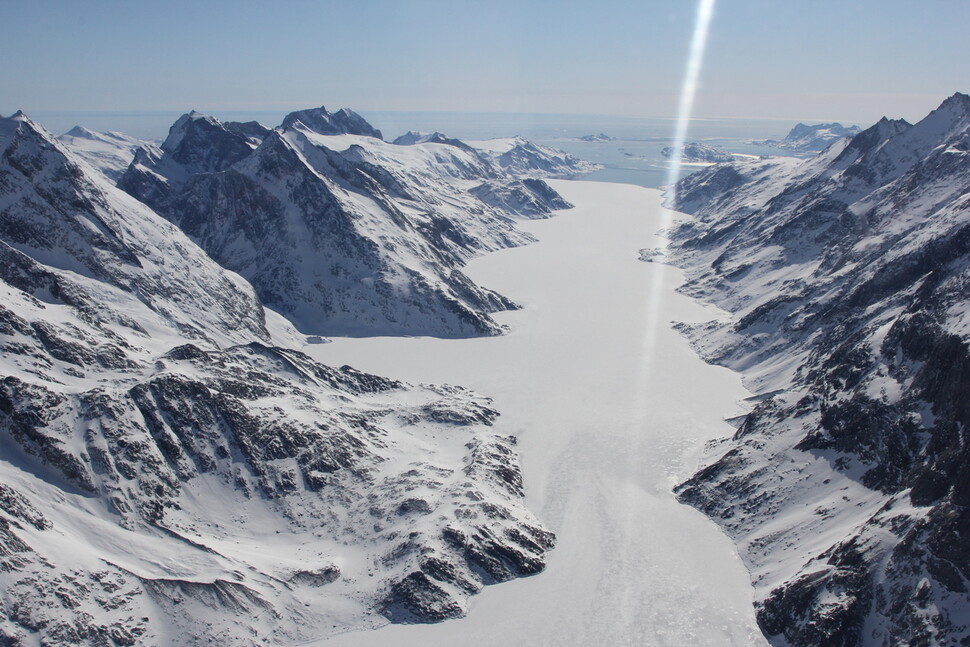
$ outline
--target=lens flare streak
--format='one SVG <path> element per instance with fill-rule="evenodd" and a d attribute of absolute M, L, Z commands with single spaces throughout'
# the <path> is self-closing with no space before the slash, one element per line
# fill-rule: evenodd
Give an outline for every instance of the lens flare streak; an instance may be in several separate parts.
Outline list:
<path fill-rule="evenodd" d="M 699 0 L 693 35 L 690 46 L 680 100 L 672 145 L 673 151 L 666 180 L 666 201 L 671 204 L 675 197 L 675 186 L 680 177 L 682 161 L 682 151 L 687 135 L 711 21 L 714 12 L 715 0 Z M 661 257 L 651 270 L 646 291 L 645 310 L 643 320 L 643 345 L 641 349 L 642 367 L 638 388 L 642 394 L 649 380 L 649 374 L 653 367 L 657 325 L 667 325 L 658 319 L 664 310 L 661 301 L 664 297 L 664 283 L 667 272 Z M 661 231 L 669 229 L 672 219 L 672 211 L 661 207 Z"/>

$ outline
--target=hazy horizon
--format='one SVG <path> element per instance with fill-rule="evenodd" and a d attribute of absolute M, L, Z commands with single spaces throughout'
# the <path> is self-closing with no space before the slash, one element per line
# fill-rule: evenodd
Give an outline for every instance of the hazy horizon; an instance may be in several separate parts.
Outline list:
<path fill-rule="evenodd" d="M 310 106 L 349 107 L 357 111 L 603 115 L 659 118 L 676 116 L 696 10 L 696 3 L 606 1 L 597 4 L 499 0 L 489 3 L 419 0 L 342 2 L 295 0 L 282 6 L 252 2 L 171 2 L 163 4 L 42 0 L 8 7 L 0 52 L 5 62 L 0 115 L 21 109 L 33 116 L 56 113 L 229 112 L 285 112 Z M 967 60 L 970 44 L 961 32 L 970 21 L 970 4 L 938 0 L 915 5 L 901 0 L 841 2 L 821 0 L 810 5 L 750 0 L 715 5 L 693 109 L 693 117 L 871 124 L 883 116 L 918 120 L 954 92 L 970 90 L 970 73 L 957 62 Z"/>
<path fill-rule="evenodd" d="M 553 113 L 458 111 L 404 111 L 358 110 L 361 115 L 384 133 L 385 138 L 389 140 L 410 130 L 425 132 L 440 131 L 450 136 L 469 139 L 478 139 L 532 134 L 533 129 L 521 132 L 515 127 L 524 124 L 549 124 L 548 129 L 560 129 L 562 137 L 575 137 L 593 133 L 591 129 L 612 130 L 611 135 L 626 135 L 631 128 L 669 124 L 672 129 L 677 117 Z M 257 121 L 270 128 L 277 126 L 289 111 L 274 111 L 202 110 L 193 106 L 180 111 L 54 111 L 26 112 L 27 116 L 57 136 L 78 125 L 100 132 L 115 131 L 146 139 L 164 140 L 170 126 L 182 115 L 194 109 L 224 121 Z M 797 122 L 818 123 L 824 120 L 810 118 L 795 120 L 785 118 L 695 117 L 690 120 L 695 137 L 704 138 L 703 125 L 749 126 L 747 136 L 754 138 L 781 138 Z M 843 120 L 841 124 L 865 127 L 871 124 Z M 327 105 L 326 109 L 335 110 L 345 107 L 357 110 L 350 106 Z M 482 124 L 469 132 L 467 126 L 477 121 Z M 574 129 L 563 128 L 563 124 L 574 124 Z M 312 106 L 300 106 L 292 110 L 304 109 Z"/>

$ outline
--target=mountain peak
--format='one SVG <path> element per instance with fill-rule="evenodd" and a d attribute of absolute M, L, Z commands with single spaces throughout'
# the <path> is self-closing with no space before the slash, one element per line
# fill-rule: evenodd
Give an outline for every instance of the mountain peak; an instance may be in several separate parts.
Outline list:
<path fill-rule="evenodd" d="M 875 124 L 853 136 L 852 140 L 845 150 L 860 153 L 874 150 L 882 146 L 890 139 L 913 126 L 903 119 L 890 119 L 884 116 Z M 851 153 L 844 151 L 843 156 Z"/>
<path fill-rule="evenodd" d="M 369 124 L 362 116 L 347 108 L 342 108 L 334 113 L 330 113 L 323 105 L 318 108 L 314 108 L 292 112 L 285 117 L 281 125 L 282 128 L 294 128 L 301 124 L 304 129 L 323 135 L 332 135 L 347 134 L 367 136 L 383 139 L 381 132 Z"/>
<path fill-rule="evenodd" d="M 68 136 L 87 139 L 99 139 L 98 134 L 80 125 L 77 125 L 64 134 Z"/>
<path fill-rule="evenodd" d="M 956 140 L 963 140 L 970 129 L 970 96 L 958 92 L 947 98 L 935 109 L 913 126 L 908 136 L 912 141 L 908 142 L 908 146 L 922 150 L 926 147 L 934 147 L 952 143 Z"/>
<path fill-rule="evenodd" d="M 191 172 L 209 172 L 220 171 L 250 154 L 253 149 L 245 135 L 233 132 L 224 124 L 214 117 L 193 110 L 179 118 L 172 126 L 161 148 L 175 160 Z"/>
<path fill-rule="evenodd" d="M 0 148 L 5 148 L 10 141 L 19 133 L 22 135 L 33 132 L 33 136 L 48 139 L 49 137 L 45 130 L 32 122 L 22 110 L 19 110 L 8 118 L 0 117 Z"/>
<path fill-rule="evenodd" d="M 960 92 L 956 92 L 945 100 L 940 107 L 947 106 L 947 105 L 956 106 L 970 107 L 970 95 Z"/>
<path fill-rule="evenodd" d="M 952 95 L 943 101 L 940 106 L 930 113 L 924 120 L 932 119 L 935 116 L 951 121 L 954 126 L 960 125 L 955 122 L 966 122 L 970 123 L 970 96 L 957 92 Z"/>

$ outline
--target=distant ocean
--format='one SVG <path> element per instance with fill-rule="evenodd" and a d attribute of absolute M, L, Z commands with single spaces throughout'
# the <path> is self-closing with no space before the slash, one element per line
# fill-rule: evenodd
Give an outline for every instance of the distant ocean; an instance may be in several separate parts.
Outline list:
<path fill-rule="evenodd" d="M 385 139 L 390 140 L 410 130 L 425 132 L 439 131 L 449 136 L 465 140 L 476 140 L 519 135 L 540 143 L 568 151 L 581 158 L 605 165 L 604 170 L 587 175 L 584 179 L 635 184 L 653 188 L 660 186 L 667 180 L 667 161 L 661 154 L 662 148 L 671 144 L 675 123 L 673 118 L 665 118 L 548 114 L 414 112 L 389 112 L 359 111 L 364 117 L 383 132 Z M 782 139 L 796 123 L 791 121 L 775 120 L 725 119 L 692 119 L 688 133 L 688 141 L 697 141 L 721 147 L 730 152 L 758 155 L 785 154 L 777 149 L 750 144 L 752 140 Z M 170 126 L 182 112 L 157 112 L 71 113 L 38 113 L 29 115 L 55 134 L 61 134 L 77 124 L 99 131 L 114 130 L 147 139 L 164 139 Z M 221 120 L 254 121 L 273 126 L 281 122 L 286 112 L 225 111 L 211 113 Z M 583 142 L 580 137 L 602 133 L 616 139 L 606 142 Z"/>

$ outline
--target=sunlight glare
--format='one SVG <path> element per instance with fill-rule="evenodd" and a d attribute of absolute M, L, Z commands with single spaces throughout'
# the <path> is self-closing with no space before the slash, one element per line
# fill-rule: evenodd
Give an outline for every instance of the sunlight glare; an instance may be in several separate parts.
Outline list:
<path fill-rule="evenodd" d="M 693 35 L 690 46 L 672 144 L 673 151 L 665 184 L 666 195 L 665 203 L 674 202 L 676 182 L 680 179 L 683 146 L 686 140 L 710 25 L 714 10 L 715 0 L 699 0 Z M 646 290 L 643 346 L 641 350 L 642 366 L 637 392 L 645 393 L 654 359 L 654 348 L 657 326 L 668 323 L 658 321 L 662 308 L 659 302 L 665 292 L 662 287 L 667 271 L 662 256 L 652 269 L 649 289 Z M 661 206 L 661 231 L 667 230 L 671 225 L 672 211 Z"/>

